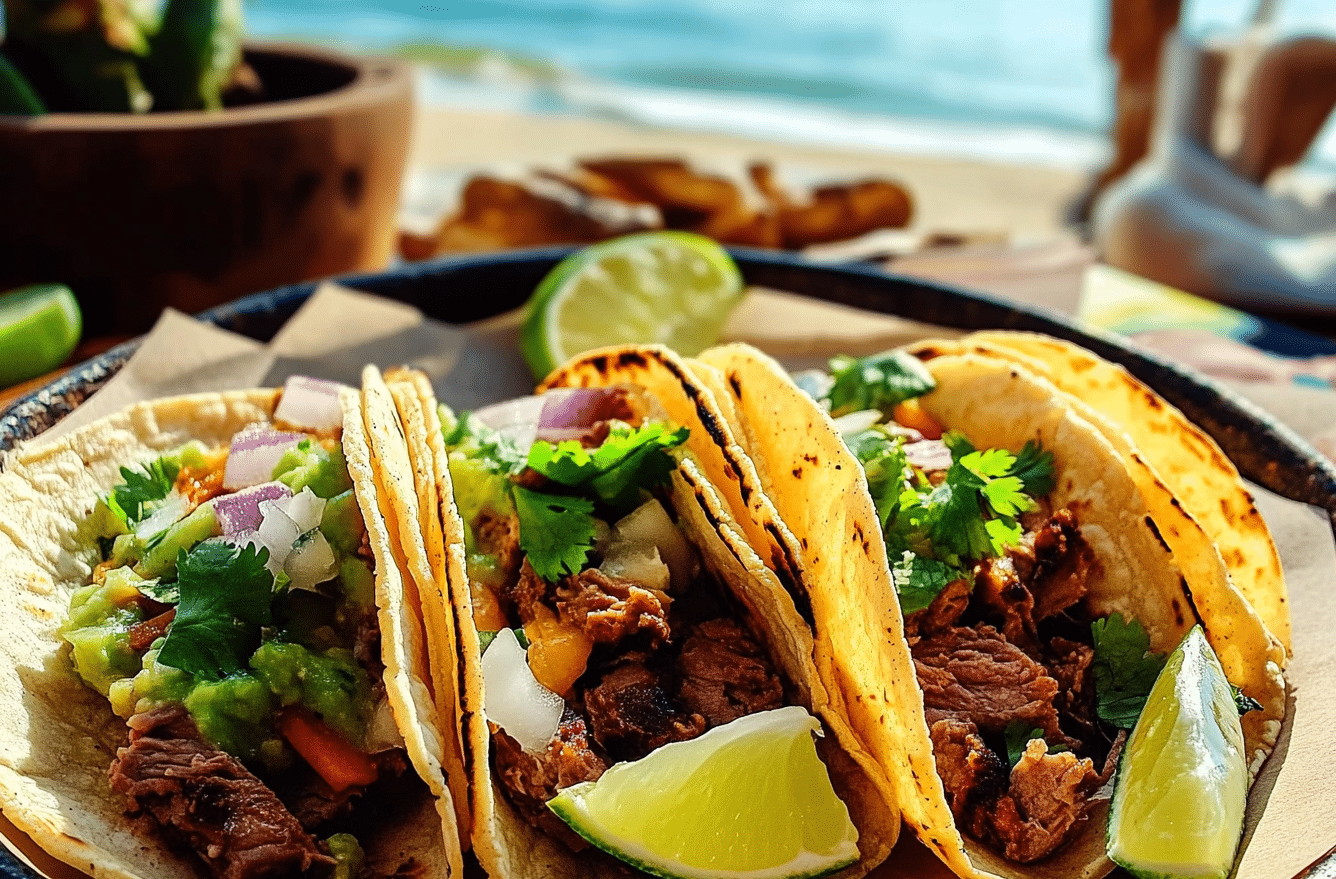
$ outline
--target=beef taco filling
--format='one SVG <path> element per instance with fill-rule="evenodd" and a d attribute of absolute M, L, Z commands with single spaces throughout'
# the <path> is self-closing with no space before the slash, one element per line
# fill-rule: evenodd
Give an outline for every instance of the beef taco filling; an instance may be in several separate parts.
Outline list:
<path fill-rule="evenodd" d="M 74 593 L 63 632 L 76 672 L 126 720 L 128 740 L 109 767 L 111 788 L 125 797 L 127 814 L 174 845 L 195 852 L 211 874 L 226 879 L 297 875 L 354 877 L 364 871 L 357 829 L 386 793 L 420 784 L 407 767 L 402 741 L 385 697 L 372 556 L 341 446 L 338 415 L 315 416 L 309 409 L 276 424 L 255 424 L 237 433 L 227 447 L 209 448 L 195 441 L 155 460 L 122 465 L 123 481 L 99 501 L 93 520 L 103 559 L 90 583 Z"/>
<path fill-rule="evenodd" d="M 708 730 L 750 714 L 786 705 L 786 684 L 754 631 L 676 522 L 669 482 L 676 463 L 672 452 L 686 440 L 687 431 L 652 415 L 653 404 L 632 386 L 555 391 L 454 419 L 445 411 L 443 420 L 456 501 L 464 524 L 473 615 L 482 643 L 486 714 L 492 725 L 491 756 L 494 776 L 511 803 L 527 820 L 578 849 L 587 845 L 545 806 L 560 789 L 596 779 L 613 763 L 638 760 L 666 744 L 696 738 Z M 527 688 L 516 680 L 530 673 L 537 685 Z"/>
<path fill-rule="evenodd" d="M 1138 716 L 1164 657 L 1149 652 L 1147 633 L 1137 621 L 1096 615 L 1089 606 L 1086 579 L 1099 562 L 1082 536 L 1079 516 L 1069 508 L 1052 509 L 1046 497 L 1054 485 L 1053 456 L 1031 441 L 1017 454 L 1001 449 L 977 449 L 961 432 L 944 430 L 916 405 L 915 397 L 933 389 L 932 376 L 913 358 L 897 352 L 863 360 L 836 359 L 831 376 L 805 375 L 800 381 L 829 406 L 847 446 L 861 462 L 882 526 L 938 770 L 957 826 L 1019 864 L 1044 860 L 1077 834 L 1101 789 L 1112 776 L 1119 748 Z"/>

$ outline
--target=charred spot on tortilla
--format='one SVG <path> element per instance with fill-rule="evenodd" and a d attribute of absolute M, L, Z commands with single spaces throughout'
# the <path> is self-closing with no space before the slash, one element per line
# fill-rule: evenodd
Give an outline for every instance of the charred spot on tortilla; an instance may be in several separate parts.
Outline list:
<path fill-rule="evenodd" d="M 743 398 L 742 382 L 736 372 L 729 372 L 727 378 L 729 384 L 732 389 L 735 396 L 736 396 L 740 402 Z"/>
<path fill-rule="evenodd" d="M 1166 552 L 1170 552 L 1170 548 L 1168 544 L 1164 539 L 1162 535 L 1159 527 L 1153 518 L 1148 514 L 1144 516 L 1144 521 L 1154 537 L 1165 550 Z"/>

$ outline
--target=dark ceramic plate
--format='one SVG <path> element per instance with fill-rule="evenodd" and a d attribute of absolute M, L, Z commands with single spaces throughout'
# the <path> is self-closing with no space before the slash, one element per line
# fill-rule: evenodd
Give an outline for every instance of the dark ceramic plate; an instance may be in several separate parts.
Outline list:
<path fill-rule="evenodd" d="M 969 330 L 995 328 L 1042 332 L 1077 343 L 1121 365 L 1182 410 L 1217 441 L 1246 478 L 1282 496 L 1323 508 L 1336 524 L 1336 467 L 1289 429 L 1255 406 L 1193 372 L 1131 347 L 1118 336 L 1080 328 L 1063 316 L 1010 304 L 987 296 L 887 274 L 871 267 L 817 265 L 787 254 L 739 249 L 732 251 L 749 283 L 918 321 Z M 492 316 L 522 305 L 542 277 L 571 249 L 562 248 L 449 258 L 405 266 L 386 273 L 342 278 L 344 285 L 412 304 L 432 318 L 459 324 Z M 133 340 L 79 366 L 46 387 L 17 401 L 0 415 L 0 453 L 56 423 L 115 374 L 139 344 Z M 317 287 L 312 283 L 286 287 L 248 297 L 201 314 L 200 318 L 261 341 L 268 341 Z M 35 875 L 0 848 L 0 876 L 31 878 Z M 1321 875 L 1336 862 L 1329 854 L 1307 875 Z"/>

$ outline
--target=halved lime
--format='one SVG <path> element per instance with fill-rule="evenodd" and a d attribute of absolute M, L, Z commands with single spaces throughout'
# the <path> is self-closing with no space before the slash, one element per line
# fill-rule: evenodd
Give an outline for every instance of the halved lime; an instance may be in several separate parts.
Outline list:
<path fill-rule="evenodd" d="M 698 353 L 716 342 L 726 318 L 741 299 L 743 284 L 740 272 L 728 254 L 713 240 L 691 233 L 668 231 L 631 235 L 590 246 L 563 260 L 542 280 L 529 301 L 522 330 L 521 350 L 536 378 L 541 378 L 572 356 L 591 349 L 616 344 L 661 343 L 688 357 Z"/>
<path fill-rule="evenodd" d="M 81 331 L 81 313 L 70 288 L 60 284 L 34 284 L 0 294 L 0 387 L 6 387 L 41 375 L 59 366 L 70 354 L 78 342 Z"/>
<path fill-rule="evenodd" d="M 1193 628 L 1168 659 L 1151 690 L 1145 707 L 1121 755 L 1110 811 L 1107 846 L 1109 858 L 1139 877 L 1225 877 L 1231 869 L 1242 831 L 1248 786 L 1242 729 L 1230 685 L 1200 626 Z"/>
<path fill-rule="evenodd" d="M 696 739 L 668 744 L 637 761 L 613 765 L 600 779 L 566 788 L 547 805 L 589 842 L 644 871 L 671 879 L 761 879 L 823 876 L 858 860 L 857 833 L 816 752 L 813 734 L 821 729 L 818 721 L 800 707 L 792 706 L 753 714 L 715 728 Z"/>

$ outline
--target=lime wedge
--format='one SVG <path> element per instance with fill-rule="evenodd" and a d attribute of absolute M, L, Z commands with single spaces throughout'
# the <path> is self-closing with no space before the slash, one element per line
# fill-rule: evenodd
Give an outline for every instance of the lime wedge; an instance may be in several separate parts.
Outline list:
<path fill-rule="evenodd" d="M 665 745 L 641 760 L 614 765 L 600 779 L 566 788 L 547 806 L 592 844 L 644 871 L 670 879 L 816 877 L 839 869 L 858 860 L 857 835 L 846 807 L 835 794 L 825 768 L 816 754 L 813 734 L 821 725 L 801 707 L 792 706 L 753 714 L 716 728 L 695 739 Z"/>
<path fill-rule="evenodd" d="M 1242 831 L 1248 786 L 1243 737 L 1237 708 L 1220 663 L 1199 626 L 1192 629 L 1168 659 L 1149 694 L 1147 702 L 1121 756 L 1110 809 L 1107 849 L 1110 859 L 1141 877 L 1224 877 L 1230 872 Z"/>
<path fill-rule="evenodd" d="M 694 234 L 674 231 L 645 233 L 618 238 L 580 250 L 561 262 L 542 280 L 529 301 L 522 330 L 521 349 L 535 377 L 541 378 L 572 356 L 591 349 L 616 344 L 661 343 L 688 357 L 716 343 L 725 320 L 742 297 L 742 277 L 729 255 L 713 240 Z"/>
<path fill-rule="evenodd" d="M 72 292 L 68 287 L 58 284 L 35 284 L 0 294 L 0 387 L 6 387 L 41 375 L 59 366 L 70 354 L 78 342 L 81 331 L 81 314 Z"/>

